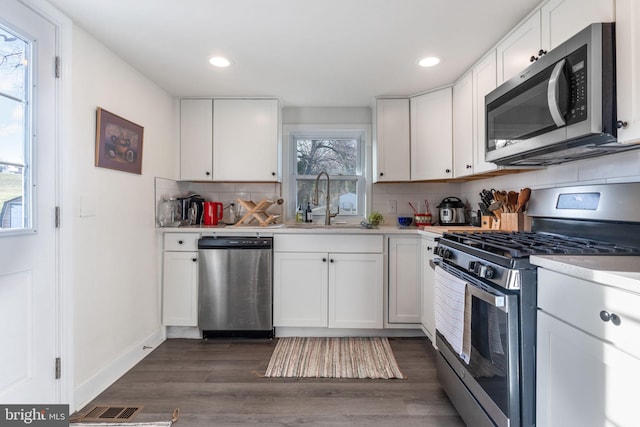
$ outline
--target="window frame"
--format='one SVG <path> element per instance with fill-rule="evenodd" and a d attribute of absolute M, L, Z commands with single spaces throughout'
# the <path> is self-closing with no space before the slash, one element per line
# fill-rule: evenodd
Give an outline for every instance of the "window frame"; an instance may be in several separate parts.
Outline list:
<path fill-rule="evenodd" d="M 24 85 L 22 99 L 7 93 L 0 94 L 4 98 L 22 103 L 23 124 L 22 145 L 23 155 L 22 164 L 2 160 L 1 165 L 22 168 L 22 214 L 22 227 L 6 228 L 0 227 L 0 236 L 10 236 L 24 234 L 31 234 L 37 231 L 35 200 L 36 202 L 35 191 L 36 183 L 34 171 L 35 163 L 34 157 L 35 147 L 33 131 L 34 127 L 34 113 L 33 109 L 36 83 L 35 72 L 37 65 L 35 59 L 36 42 L 25 36 L 14 28 L 2 24 L 2 29 L 14 36 L 25 44 L 24 57 L 26 61 L 24 72 Z"/>
<path fill-rule="evenodd" d="M 297 184 L 299 180 L 315 181 L 317 175 L 297 175 L 297 151 L 296 140 L 301 139 L 356 139 L 358 147 L 356 170 L 356 175 L 330 175 L 331 180 L 339 180 L 352 179 L 356 181 L 357 191 L 357 209 L 355 213 L 346 214 L 340 213 L 337 218 L 344 222 L 364 217 L 368 209 L 366 205 L 368 203 L 371 186 L 370 172 L 371 168 L 370 164 L 371 160 L 370 128 L 368 125 L 285 125 L 283 134 L 284 144 L 284 157 L 289 160 L 284 162 L 288 169 L 284 174 L 285 180 L 283 184 L 286 200 L 290 200 L 286 212 L 288 218 L 295 219 L 296 210 L 298 205 L 297 194 Z M 324 217 L 324 208 L 313 207 L 314 211 L 314 218 L 320 219 Z M 323 176 L 322 181 L 327 180 Z M 325 187 L 321 187 L 322 192 Z"/>

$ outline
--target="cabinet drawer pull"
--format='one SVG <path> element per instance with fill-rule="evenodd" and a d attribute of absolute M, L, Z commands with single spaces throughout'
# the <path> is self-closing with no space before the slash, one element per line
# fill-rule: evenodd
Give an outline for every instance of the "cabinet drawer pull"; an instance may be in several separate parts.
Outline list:
<path fill-rule="evenodd" d="M 599 314 L 601 319 L 605 322 L 611 321 L 615 326 L 619 326 L 621 323 L 621 319 L 618 315 L 614 313 L 610 313 L 604 310 L 601 310 Z"/>

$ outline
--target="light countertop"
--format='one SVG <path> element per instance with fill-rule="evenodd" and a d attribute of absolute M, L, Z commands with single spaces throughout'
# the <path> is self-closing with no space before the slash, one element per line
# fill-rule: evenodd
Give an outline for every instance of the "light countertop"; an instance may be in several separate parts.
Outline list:
<path fill-rule="evenodd" d="M 314 224 L 311 226 L 304 224 L 293 224 L 289 225 L 278 224 L 263 227 L 257 226 L 194 226 L 172 227 L 157 228 L 158 232 L 187 233 L 227 234 L 250 233 L 271 234 L 397 234 L 420 235 L 440 235 L 446 232 L 477 231 L 492 231 L 480 227 L 468 226 L 441 226 L 415 227 L 401 227 L 393 225 L 383 225 L 376 228 L 367 229 L 355 224 L 339 224 L 326 227 L 319 224 Z"/>
<path fill-rule="evenodd" d="M 537 255 L 530 257 L 530 261 L 535 265 L 549 270 L 605 285 L 623 289 L 640 294 L 640 256 L 611 256 L 607 255 L 597 256 L 567 255 Z"/>

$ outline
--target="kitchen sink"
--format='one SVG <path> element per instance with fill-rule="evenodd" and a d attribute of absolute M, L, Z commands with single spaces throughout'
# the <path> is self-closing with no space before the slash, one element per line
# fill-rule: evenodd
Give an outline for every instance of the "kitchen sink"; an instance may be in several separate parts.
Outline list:
<path fill-rule="evenodd" d="M 284 228 L 297 229 L 362 229 L 363 227 L 358 224 L 335 224 L 329 225 L 319 224 L 298 223 L 294 224 L 286 224 Z"/>

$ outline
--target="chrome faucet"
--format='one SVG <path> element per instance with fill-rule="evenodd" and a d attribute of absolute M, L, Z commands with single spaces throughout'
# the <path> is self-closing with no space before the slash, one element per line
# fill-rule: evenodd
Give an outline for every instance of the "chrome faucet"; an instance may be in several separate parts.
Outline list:
<path fill-rule="evenodd" d="M 314 195 L 312 199 L 312 204 L 318 207 L 319 203 L 318 199 L 319 197 L 319 190 L 318 186 L 320 177 L 324 174 L 327 178 L 325 210 L 325 225 L 331 225 L 331 218 L 336 217 L 339 213 L 339 205 L 336 214 L 331 214 L 330 209 L 330 178 L 327 172 L 323 171 L 317 175 L 315 182 L 314 191 Z"/>

